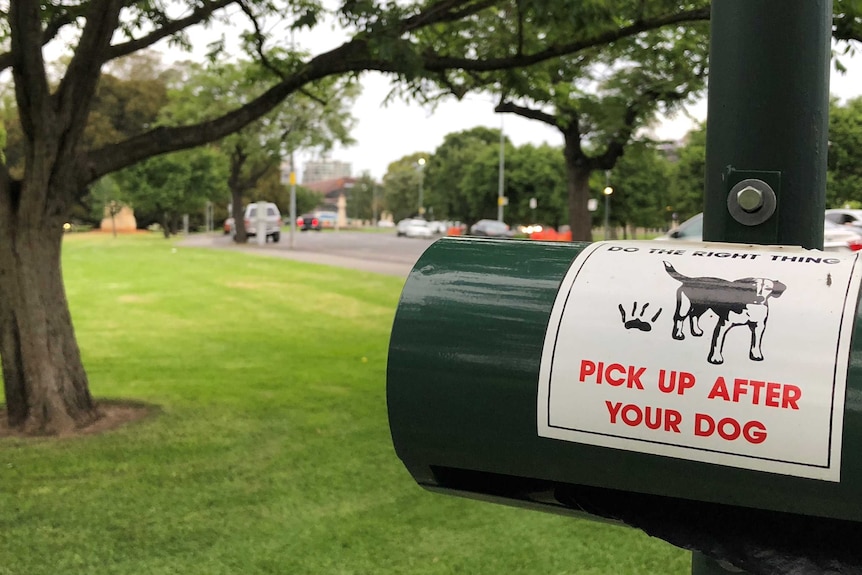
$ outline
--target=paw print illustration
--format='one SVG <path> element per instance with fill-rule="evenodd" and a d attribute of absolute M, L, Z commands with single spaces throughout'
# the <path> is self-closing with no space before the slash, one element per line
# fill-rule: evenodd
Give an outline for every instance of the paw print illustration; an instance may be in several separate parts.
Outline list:
<path fill-rule="evenodd" d="M 633 302 L 631 313 L 628 319 L 626 312 L 622 304 L 618 305 L 623 324 L 626 329 L 637 329 L 644 332 L 651 332 L 652 326 L 658 318 L 662 312 L 662 308 L 659 308 L 657 312 L 650 318 L 644 319 L 649 303 L 645 303 L 640 309 L 638 314 L 638 302 Z"/>

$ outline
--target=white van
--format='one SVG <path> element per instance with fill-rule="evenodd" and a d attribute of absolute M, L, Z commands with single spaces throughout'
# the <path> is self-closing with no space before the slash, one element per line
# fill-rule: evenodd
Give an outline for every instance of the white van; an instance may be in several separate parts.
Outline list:
<path fill-rule="evenodd" d="M 282 221 L 280 212 L 276 204 L 266 201 L 265 228 L 267 240 L 271 237 L 274 242 L 279 242 L 280 238 L 280 230 Z M 257 228 L 258 218 L 257 213 L 258 203 L 251 203 L 246 206 L 244 213 L 244 221 L 246 232 L 249 237 L 257 235 Z"/>

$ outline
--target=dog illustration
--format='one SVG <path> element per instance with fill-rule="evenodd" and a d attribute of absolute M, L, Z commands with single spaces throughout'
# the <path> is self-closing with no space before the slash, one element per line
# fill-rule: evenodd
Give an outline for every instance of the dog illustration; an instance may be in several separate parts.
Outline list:
<path fill-rule="evenodd" d="M 663 261 L 665 270 L 675 280 L 681 283 L 676 293 L 676 306 L 674 314 L 672 337 L 677 340 L 684 340 L 683 328 L 685 319 L 689 319 L 691 335 L 700 337 L 703 333 L 699 325 L 699 319 L 707 310 L 711 310 L 719 317 L 713 333 L 708 359 L 709 363 L 722 364 L 724 360 L 722 356 L 725 338 L 729 330 L 736 326 L 747 325 L 751 331 L 750 360 L 763 361 L 761 346 L 768 316 L 768 301 L 770 297 L 780 297 L 787 287 L 780 281 L 760 278 L 745 278 L 732 281 L 711 277 L 688 277 L 678 273 L 669 262 Z"/>

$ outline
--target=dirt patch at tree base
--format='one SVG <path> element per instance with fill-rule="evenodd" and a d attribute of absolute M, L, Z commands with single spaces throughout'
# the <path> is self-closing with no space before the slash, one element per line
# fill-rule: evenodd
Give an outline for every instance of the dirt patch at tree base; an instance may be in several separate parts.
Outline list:
<path fill-rule="evenodd" d="M 66 438 L 100 434 L 120 428 L 130 423 L 138 421 L 155 414 L 159 411 L 156 406 L 134 401 L 112 400 L 97 401 L 97 409 L 100 415 L 98 419 L 91 424 L 62 434 L 49 436 L 28 434 L 14 428 L 9 427 L 4 407 L 0 406 L 0 438 L 14 437 L 23 438 L 41 437 Z"/>

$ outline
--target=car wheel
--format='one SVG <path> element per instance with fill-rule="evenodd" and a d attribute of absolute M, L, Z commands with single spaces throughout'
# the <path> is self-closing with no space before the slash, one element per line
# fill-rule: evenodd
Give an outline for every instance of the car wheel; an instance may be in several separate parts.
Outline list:
<path fill-rule="evenodd" d="M 279 232 L 275 232 L 272 236 L 273 242 L 278 243 L 280 240 L 280 234 Z"/>

